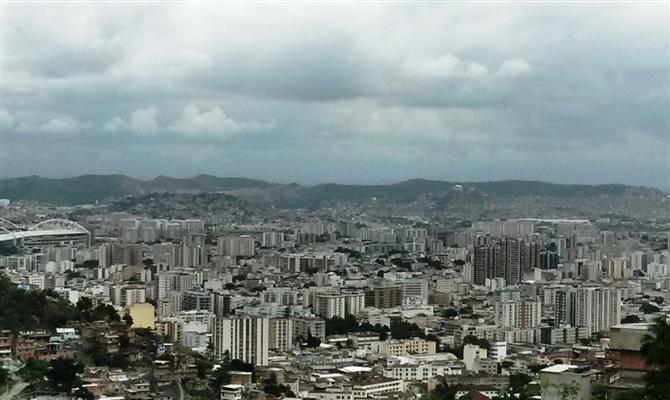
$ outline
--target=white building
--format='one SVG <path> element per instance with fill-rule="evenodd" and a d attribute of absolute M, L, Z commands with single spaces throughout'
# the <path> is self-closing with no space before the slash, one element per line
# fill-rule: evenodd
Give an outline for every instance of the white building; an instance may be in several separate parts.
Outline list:
<path fill-rule="evenodd" d="M 239 318 L 226 318 L 216 319 L 213 332 L 214 348 L 215 354 L 219 357 L 226 355 L 231 359 L 237 359 L 255 365 L 268 365 L 270 319 L 261 317 L 241 317 Z"/>
<path fill-rule="evenodd" d="M 255 256 L 255 242 L 253 238 L 247 235 L 242 235 L 238 237 L 237 236 L 219 237 L 217 240 L 217 253 L 219 257 L 225 256 L 238 257 L 236 256 L 249 257 Z"/>
<path fill-rule="evenodd" d="M 291 319 L 283 318 L 273 318 L 269 320 L 269 331 L 268 333 L 269 349 L 285 352 L 289 350 L 293 347 L 293 331 L 294 333 L 293 322 Z"/>
<path fill-rule="evenodd" d="M 496 324 L 503 328 L 515 327 L 522 328 L 536 327 L 540 325 L 542 316 L 542 305 L 539 301 L 524 299 L 526 300 L 512 300 L 496 302 L 495 307 Z"/>
<path fill-rule="evenodd" d="M 476 345 L 466 344 L 463 348 L 463 361 L 467 370 L 474 371 L 475 369 L 475 360 L 480 359 L 487 359 L 487 350 Z"/>
<path fill-rule="evenodd" d="M 582 326 L 587 327 L 590 333 L 606 332 L 612 326 L 620 323 L 621 317 L 621 292 L 613 287 L 571 287 L 560 290 L 556 294 L 556 316 L 560 323 L 575 326 Z"/>

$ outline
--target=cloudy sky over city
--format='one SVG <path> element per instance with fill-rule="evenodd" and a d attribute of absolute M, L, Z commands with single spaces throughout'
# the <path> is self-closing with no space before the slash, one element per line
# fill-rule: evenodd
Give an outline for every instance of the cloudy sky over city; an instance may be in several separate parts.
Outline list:
<path fill-rule="evenodd" d="M 310 184 L 322 182 L 385 183 L 416 177 L 449 180 L 535 179 L 561 183 L 623 183 L 670 188 L 669 85 L 669 12 L 667 4 L 484 3 L 368 4 L 128 4 L 2 4 L 1 156 L 3 177 L 31 175 L 62 177 L 93 173 L 121 173 L 142 178 L 164 175 L 183 177 L 204 173 Z"/>

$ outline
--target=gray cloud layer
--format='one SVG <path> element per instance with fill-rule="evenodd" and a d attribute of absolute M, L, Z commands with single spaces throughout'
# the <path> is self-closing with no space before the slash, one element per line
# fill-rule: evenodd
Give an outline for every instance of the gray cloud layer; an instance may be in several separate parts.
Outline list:
<path fill-rule="evenodd" d="M 30 175 L 67 176 L 89 173 L 125 173 L 135 176 L 212 174 L 248 176 L 286 182 L 387 182 L 413 177 L 459 180 L 526 179 L 587 183 L 618 182 L 670 188 L 669 105 L 669 30 L 667 4 L 376 4 L 372 5 L 296 4 L 55 4 L 2 5 L 2 106 L 0 113 L 2 128 L 2 176 Z"/>

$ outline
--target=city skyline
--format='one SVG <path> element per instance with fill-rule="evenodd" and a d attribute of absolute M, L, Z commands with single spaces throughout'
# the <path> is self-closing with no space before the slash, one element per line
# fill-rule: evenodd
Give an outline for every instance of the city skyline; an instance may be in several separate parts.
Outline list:
<path fill-rule="evenodd" d="M 536 180 L 570 184 L 622 183 L 670 190 L 668 123 L 668 5 L 663 3 L 623 4 L 454 4 L 279 5 L 203 4 L 15 4 L 2 4 L 2 124 L 0 177 L 36 175 L 51 177 L 119 173 L 135 177 L 212 175 L 250 177 L 274 182 L 323 183 L 390 183 L 418 177 L 450 181 Z"/>

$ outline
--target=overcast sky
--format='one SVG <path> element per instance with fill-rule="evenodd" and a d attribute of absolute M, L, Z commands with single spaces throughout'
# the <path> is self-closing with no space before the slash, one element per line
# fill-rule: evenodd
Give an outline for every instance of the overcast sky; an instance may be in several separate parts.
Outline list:
<path fill-rule="evenodd" d="M 535 179 L 563 183 L 623 183 L 670 188 L 669 83 L 669 9 L 665 3 L 631 4 L 398 4 L 168 4 L 4 4 L 1 19 L 2 131 L 0 175 L 64 177 L 90 173 L 121 173 L 143 178 L 164 175 L 183 177 L 206 173 L 222 176 L 243 176 L 283 182 L 387 183 L 415 177 L 449 180 Z"/>

